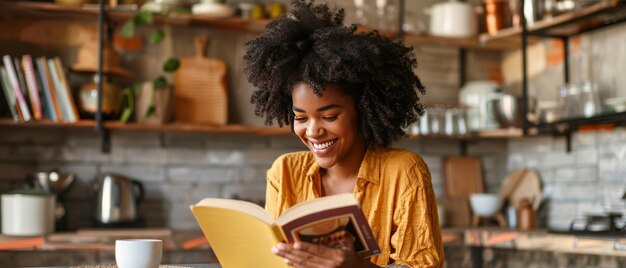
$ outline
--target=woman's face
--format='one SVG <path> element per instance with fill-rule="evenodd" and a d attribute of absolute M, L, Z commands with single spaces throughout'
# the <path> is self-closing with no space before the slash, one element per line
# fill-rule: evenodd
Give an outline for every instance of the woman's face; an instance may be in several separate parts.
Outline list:
<path fill-rule="evenodd" d="M 319 97 L 313 92 L 313 88 L 304 83 L 298 83 L 293 87 L 292 95 L 294 118 L 293 128 L 295 133 L 301 140 L 314 154 L 318 165 L 322 168 L 328 169 L 353 157 L 362 157 L 359 153 L 364 151 L 365 144 L 358 132 L 357 121 L 357 111 L 353 98 L 345 93 L 337 86 L 327 86 Z"/>

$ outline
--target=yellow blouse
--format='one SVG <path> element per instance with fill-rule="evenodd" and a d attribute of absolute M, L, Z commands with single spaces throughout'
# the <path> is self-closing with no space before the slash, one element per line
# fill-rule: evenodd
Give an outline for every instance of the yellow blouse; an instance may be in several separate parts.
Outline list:
<path fill-rule="evenodd" d="M 368 149 L 359 170 L 354 194 L 370 224 L 381 249 L 382 254 L 374 257 L 369 261 L 381 266 L 392 264 L 414 267 L 443 267 L 444 257 L 440 230 L 438 221 L 435 197 L 428 168 L 420 156 L 407 150 L 395 149 Z M 291 206 L 301 202 L 319 197 L 321 192 L 320 169 L 312 153 L 308 151 L 285 154 L 277 159 L 267 173 L 267 181 L 265 210 L 275 218 Z"/>

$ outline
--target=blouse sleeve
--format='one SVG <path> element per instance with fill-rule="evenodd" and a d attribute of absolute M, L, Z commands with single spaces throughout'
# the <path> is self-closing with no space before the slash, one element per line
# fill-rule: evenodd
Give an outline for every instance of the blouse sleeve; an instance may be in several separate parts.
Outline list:
<path fill-rule="evenodd" d="M 271 168 L 267 171 L 266 182 L 266 190 L 265 211 L 271 216 L 275 219 L 279 216 L 279 205 L 278 203 L 280 199 L 279 194 L 280 177 L 277 173 L 277 163 L 275 162 Z"/>
<path fill-rule="evenodd" d="M 392 254 L 389 256 L 394 260 L 396 265 L 406 265 L 410 267 L 443 267 L 444 258 L 443 251 L 443 247 L 437 214 L 436 201 L 428 169 L 421 159 L 416 165 L 406 173 L 408 179 L 416 181 L 415 187 L 412 187 L 402 194 L 396 207 L 396 212 L 394 216 L 394 222 L 397 228 L 392 234 L 391 238 Z"/>

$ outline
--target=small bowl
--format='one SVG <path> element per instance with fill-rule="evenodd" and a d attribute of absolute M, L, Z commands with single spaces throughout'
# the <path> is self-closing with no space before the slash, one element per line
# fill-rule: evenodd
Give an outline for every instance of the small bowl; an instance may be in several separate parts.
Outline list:
<path fill-rule="evenodd" d="M 480 193 L 475 193 L 470 195 L 470 204 L 473 212 L 477 215 L 481 217 L 491 217 L 495 215 L 499 210 L 501 206 L 501 200 L 498 194 Z"/>

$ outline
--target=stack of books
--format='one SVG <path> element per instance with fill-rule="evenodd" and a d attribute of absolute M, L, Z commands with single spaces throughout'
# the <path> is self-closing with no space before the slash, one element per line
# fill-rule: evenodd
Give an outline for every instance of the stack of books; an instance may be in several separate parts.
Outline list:
<path fill-rule="evenodd" d="M 50 120 L 56 122 L 73 123 L 80 120 L 72 92 L 60 58 L 56 57 L 52 58 L 40 57 L 34 58 L 30 55 L 24 55 L 20 57 L 13 57 L 9 55 L 3 55 L 0 67 L 0 86 L 6 101 L 6 105 L 14 121 L 21 122 L 44 120 Z"/>

